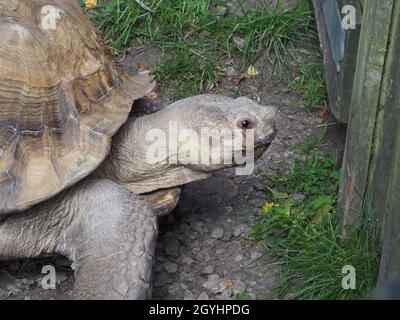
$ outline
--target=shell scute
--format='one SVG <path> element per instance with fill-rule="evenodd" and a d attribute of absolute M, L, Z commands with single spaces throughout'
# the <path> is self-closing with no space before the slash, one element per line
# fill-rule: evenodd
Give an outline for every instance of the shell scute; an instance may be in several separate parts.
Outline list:
<path fill-rule="evenodd" d="M 15 211 L 21 211 L 49 198 L 87 176 L 101 164 L 109 150 L 112 136 L 126 120 L 131 109 L 133 101 L 149 92 L 154 86 L 151 77 L 147 74 L 130 77 L 115 66 L 103 49 L 94 28 L 73 0 L 0 0 L 0 86 L 0 216 Z"/>

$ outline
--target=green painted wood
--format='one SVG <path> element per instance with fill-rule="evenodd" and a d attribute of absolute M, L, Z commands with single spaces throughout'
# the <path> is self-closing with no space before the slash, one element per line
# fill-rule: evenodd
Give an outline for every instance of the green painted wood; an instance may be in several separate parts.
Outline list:
<path fill-rule="evenodd" d="M 350 109 L 346 148 L 344 158 L 341 182 L 339 193 L 339 211 L 342 216 L 342 224 L 344 233 L 349 228 L 357 225 L 365 211 L 365 200 L 373 151 L 373 144 L 376 131 L 376 123 L 379 112 L 379 107 L 385 59 L 387 54 L 392 12 L 394 0 L 365 0 L 363 4 L 364 8 L 359 47 Z"/>
<path fill-rule="evenodd" d="M 336 68 L 337 73 L 340 73 L 342 70 L 342 62 L 345 56 L 345 51 L 346 33 L 342 26 L 342 20 L 341 11 L 339 7 L 338 0 L 325 0 L 322 5 L 324 21 L 325 21 L 325 26 L 327 30 L 331 56 L 334 61 Z"/>
<path fill-rule="evenodd" d="M 325 71 L 325 75 L 327 86 L 329 102 L 329 106 L 332 113 L 340 122 L 347 124 L 352 94 L 352 88 L 354 80 L 359 39 L 360 35 L 362 10 L 359 0 L 337 0 L 339 11 L 345 5 L 351 5 L 355 6 L 357 14 L 357 28 L 354 30 L 346 30 L 345 49 L 344 59 L 341 62 L 341 72 L 337 72 L 337 68 L 334 60 L 332 56 L 332 49 L 330 45 L 329 37 L 323 12 L 323 7 L 325 0 L 312 0 L 316 18 L 321 46 L 324 57 Z"/>

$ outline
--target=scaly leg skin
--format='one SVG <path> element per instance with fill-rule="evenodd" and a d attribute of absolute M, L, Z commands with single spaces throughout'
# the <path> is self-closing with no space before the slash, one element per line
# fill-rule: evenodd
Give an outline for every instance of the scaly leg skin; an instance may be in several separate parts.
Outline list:
<path fill-rule="evenodd" d="M 13 214 L 0 222 L 0 260 L 8 260 L 35 257 L 57 253 L 64 255 L 73 261 L 72 267 L 75 271 L 75 283 L 70 296 L 75 299 L 146 299 L 151 297 L 151 285 L 152 265 L 157 233 L 157 217 L 148 204 L 137 196 L 127 191 L 111 180 L 89 178 L 45 203 L 39 205 L 25 212 Z"/>

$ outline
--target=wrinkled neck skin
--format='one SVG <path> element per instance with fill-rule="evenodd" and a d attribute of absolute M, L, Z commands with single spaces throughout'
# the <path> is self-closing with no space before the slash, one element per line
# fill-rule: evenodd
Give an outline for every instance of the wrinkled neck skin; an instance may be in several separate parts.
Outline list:
<path fill-rule="evenodd" d="M 209 177 L 211 173 L 197 171 L 187 166 L 183 166 L 176 163 L 178 154 L 174 152 L 160 156 L 156 158 L 151 155 L 155 153 L 149 152 L 149 148 L 160 141 L 155 137 L 161 132 L 166 135 L 161 139 L 166 141 L 166 147 L 168 147 L 170 121 L 175 121 L 179 127 L 179 123 L 186 123 L 186 119 L 190 114 L 179 114 L 179 109 L 167 107 L 160 111 L 149 115 L 136 118 L 130 117 L 125 124 L 113 139 L 112 146 L 109 155 L 97 172 L 97 175 L 108 178 L 115 181 L 128 190 L 134 193 L 139 194 L 151 192 L 156 190 L 180 186 L 193 181 L 204 179 Z M 171 148 L 175 151 L 179 148 Z"/>

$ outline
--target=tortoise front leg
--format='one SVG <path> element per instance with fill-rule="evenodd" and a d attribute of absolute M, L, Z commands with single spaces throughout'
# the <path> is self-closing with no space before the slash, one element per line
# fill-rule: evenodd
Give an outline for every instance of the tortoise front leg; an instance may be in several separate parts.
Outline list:
<path fill-rule="evenodd" d="M 59 253 L 73 260 L 72 266 L 75 271 L 75 283 L 70 297 L 77 299 L 145 299 L 151 296 L 151 286 L 152 264 L 157 232 L 157 219 L 152 209 L 143 200 L 127 191 L 114 182 L 106 179 L 97 180 L 89 178 L 61 195 L 24 213 L 12 215 L 0 223 L 0 258 L 5 259 L 33 257 L 51 253 Z"/>

